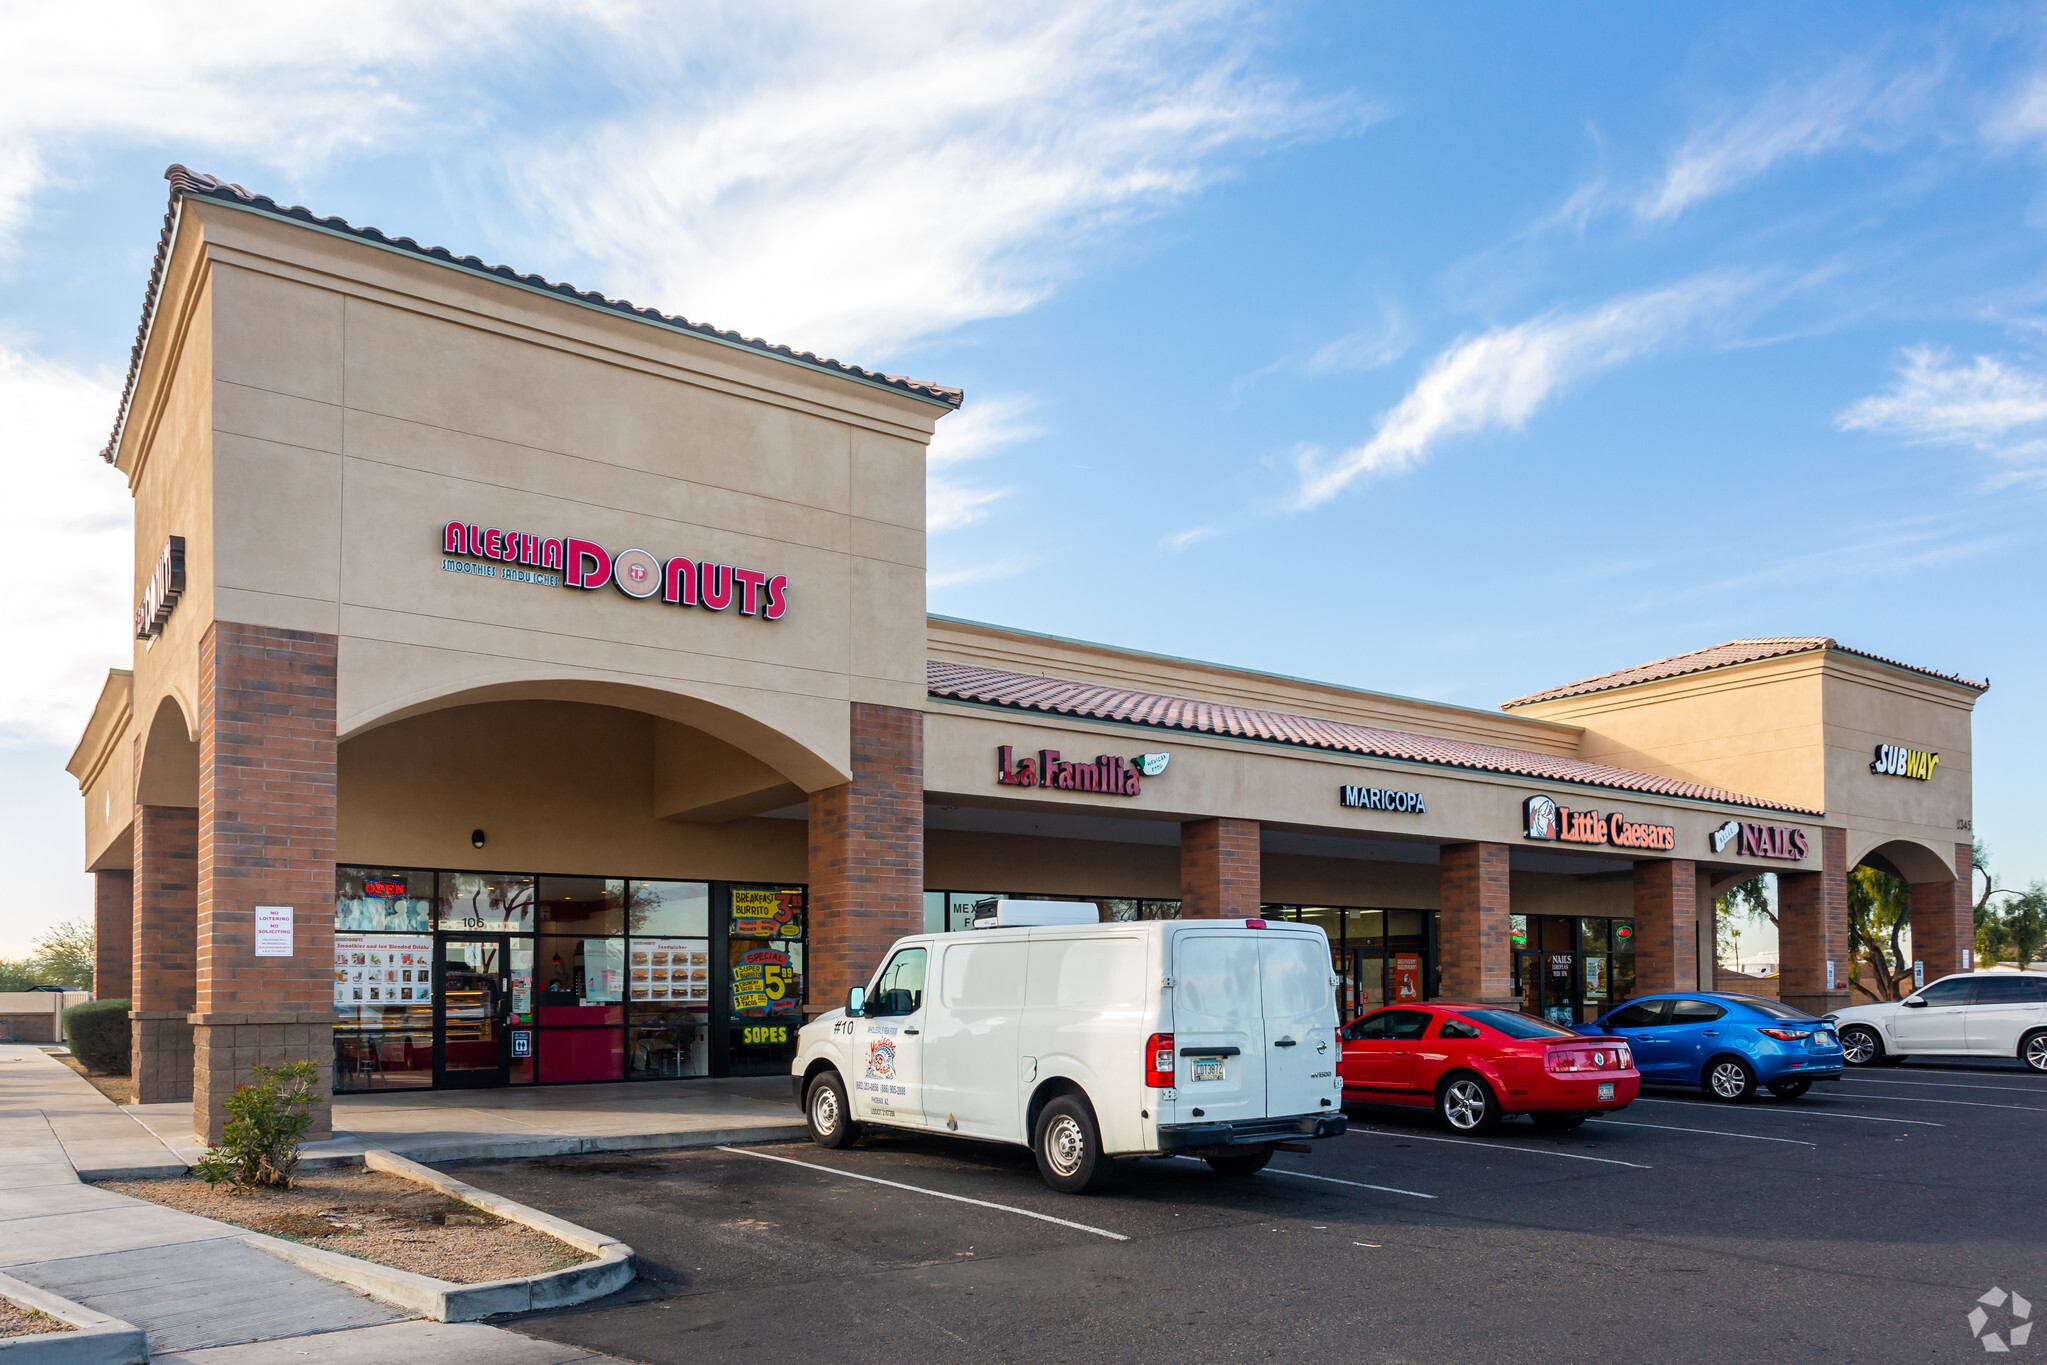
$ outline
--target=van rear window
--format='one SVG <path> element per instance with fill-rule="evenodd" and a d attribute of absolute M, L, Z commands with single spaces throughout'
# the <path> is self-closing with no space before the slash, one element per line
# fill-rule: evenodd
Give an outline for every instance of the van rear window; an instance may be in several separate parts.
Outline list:
<path fill-rule="evenodd" d="M 1182 934 L 1176 938 L 1174 953 L 1174 1008 L 1178 1028 L 1194 1029 L 1200 1020 L 1245 1021 L 1262 1019 L 1258 938 L 1252 935 Z"/>
<path fill-rule="evenodd" d="M 1329 956 L 1320 939 L 1309 939 L 1296 935 L 1266 937 L 1258 943 L 1263 1012 L 1268 1019 L 1334 1013 Z"/>

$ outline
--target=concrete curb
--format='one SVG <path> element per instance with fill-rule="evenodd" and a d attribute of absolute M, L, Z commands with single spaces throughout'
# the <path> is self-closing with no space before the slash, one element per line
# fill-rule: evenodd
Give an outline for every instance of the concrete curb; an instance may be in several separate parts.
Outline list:
<path fill-rule="evenodd" d="M 0 1338 L 0 1360 L 16 1365 L 144 1365 L 151 1359 L 143 1330 L 6 1275 L 0 1273 L 0 1295 L 70 1324 L 75 1330 L 68 1332 Z"/>
<path fill-rule="evenodd" d="M 494 1315 L 573 1305 L 600 1298 L 626 1286 L 636 1277 L 631 1246 L 477 1188 L 387 1151 L 372 1149 L 359 1158 L 370 1169 L 399 1175 L 501 1217 L 553 1237 L 596 1257 L 592 1262 L 538 1275 L 472 1284 L 454 1284 L 334 1252 L 255 1233 L 243 1234 L 243 1242 L 379 1300 L 439 1322 L 475 1321 Z"/>

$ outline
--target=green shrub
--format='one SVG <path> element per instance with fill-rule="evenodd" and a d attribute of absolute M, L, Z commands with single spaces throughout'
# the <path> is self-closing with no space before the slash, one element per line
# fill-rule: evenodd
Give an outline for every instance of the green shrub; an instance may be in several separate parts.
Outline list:
<path fill-rule="evenodd" d="M 62 1017 L 64 1034 L 72 1055 L 92 1073 L 126 1075 L 130 1068 L 131 1038 L 129 1015 L 131 1002 L 125 999 L 87 1002 L 64 1009 Z"/>
<path fill-rule="evenodd" d="M 229 1184 L 234 1187 L 277 1186 L 292 1188 L 301 1155 L 300 1143 L 313 1122 L 309 1110 L 318 1099 L 318 1069 L 312 1061 L 297 1061 L 278 1067 L 254 1066 L 255 1083 L 240 1086 L 223 1103 L 229 1116 L 220 1143 L 210 1148 L 194 1169 L 211 1185 Z"/>

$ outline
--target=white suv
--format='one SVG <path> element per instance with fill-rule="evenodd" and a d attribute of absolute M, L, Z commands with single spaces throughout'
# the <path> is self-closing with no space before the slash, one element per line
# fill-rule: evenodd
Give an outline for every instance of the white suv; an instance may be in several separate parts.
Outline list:
<path fill-rule="evenodd" d="M 2020 1058 L 2032 1071 L 2047 1073 L 2047 973 L 1987 972 L 1952 975 L 1933 982 L 1899 1001 L 1851 1007 L 1829 1015 L 1837 1024 L 1845 1059 L 1850 1066 L 1894 1064 L 1908 1056 L 1937 1055 Z"/>

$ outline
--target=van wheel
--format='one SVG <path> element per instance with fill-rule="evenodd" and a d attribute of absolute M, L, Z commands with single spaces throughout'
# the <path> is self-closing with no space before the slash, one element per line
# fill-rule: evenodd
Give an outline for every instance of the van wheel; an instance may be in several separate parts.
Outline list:
<path fill-rule="evenodd" d="M 825 1071 L 814 1080 L 809 1089 L 805 1111 L 809 1134 L 814 1144 L 829 1149 L 840 1149 L 850 1146 L 859 1136 L 858 1125 L 850 1119 L 850 1109 L 842 1080 L 835 1071 Z"/>
<path fill-rule="evenodd" d="M 1757 1077 L 1752 1067 L 1741 1058 L 1730 1056 L 1722 1056 L 1711 1061 L 1706 1068 L 1703 1087 L 1711 1098 L 1727 1102 L 1745 1101 L 1754 1094 L 1757 1087 Z"/>
<path fill-rule="evenodd" d="M 1484 1080 L 1468 1072 L 1451 1077 L 1437 1093 L 1437 1111 L 1442 1122 L 1453 1131 L 1464 1134 L 1482 1134 L 1492 1131 L 1502 1119 L 1499 1101 Z"/>
<path fill-rule="evenodd" d="M 1566 1131 L 1573 1130 L 1581 1126 L 1589 1116 L 1581 1112 L 1551 1112 L 1535 1112 L 1529 1115 L 1536 1126 L 1547 1129 Z"/>
<path fill-rule="evenodd" d="M 1039 1113 L 1032 1146 L 1041 1175 L 1048 1186 L 1061 1193 L 1076 1194 L 1097 1191 L 1107 1184 L 1113 1169 L 1112 1161 L 1103 1153 L 1098 1128 L 1089 1106 L 1077 1096 L 1067 1095 L 1053 1099 Z"/>
<path fill-rule="evenodd" d="M 1257 1173 L 1266 1167 L 1272 1157 L 1272 1149 L 1266 1148 L 1253 1153 L 1212 1156 L 1205 1159 L 1214 1171 L 1220 1175 L 1232 1177 L 1245 1177 Z"/>

